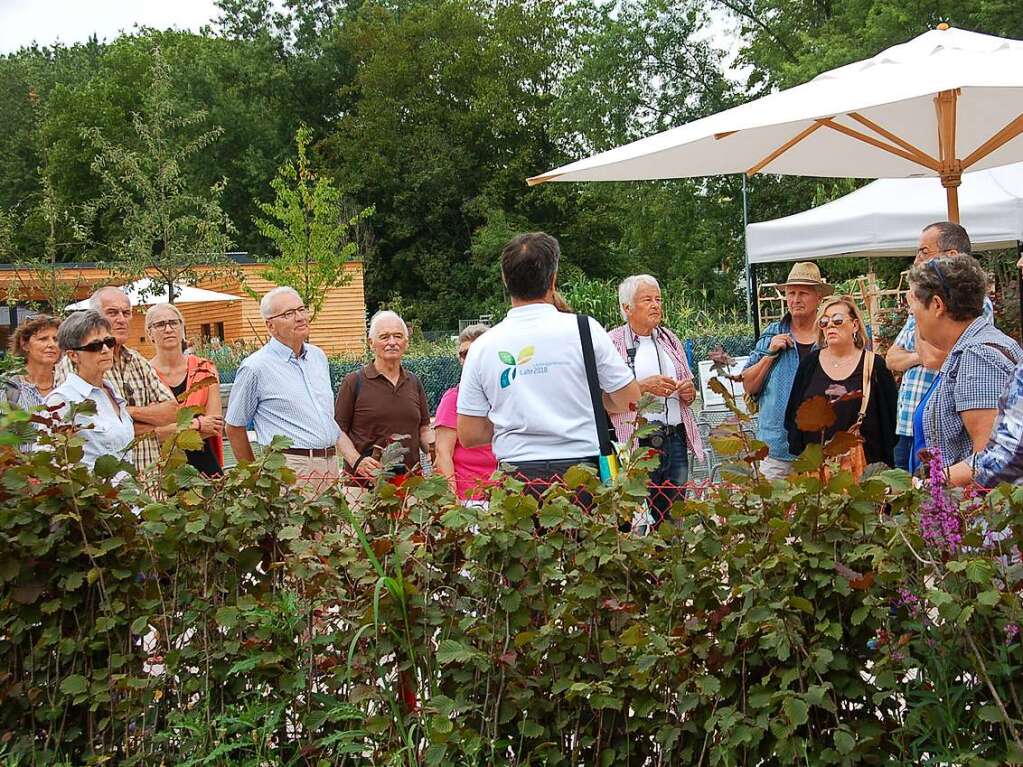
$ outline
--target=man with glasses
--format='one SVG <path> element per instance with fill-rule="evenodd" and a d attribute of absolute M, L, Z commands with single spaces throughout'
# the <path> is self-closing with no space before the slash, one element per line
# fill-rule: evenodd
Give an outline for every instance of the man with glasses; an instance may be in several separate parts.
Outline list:
<path fill-rule="evenodd" d="M 178 407 L 172 392 L 160 379 L 150 364 L 141 354 L 125 345 L 129 338 L 132 307 L 128 295 L 118 287 L 107 286 L 97 289 L 90 298 L 89 306 L 108 321 L 115 342 L 112 365 L 104 377 L 125 401 L 127 411 L 133 421 L 136 438 L 140 437 L 133 452 L 133 460 L 140 474 L 159 459 L 160 443 L 155 429 L 175 422 Z M 60 386 L 72 371 L 71 360 L 65 355 L 55 368 L 54 385 Z"/>
<path fill-rule="evenodd" d="M 908 469 L 914 441 L 913 432 L 913 415 L 924 394 L 929 390 L 944 359 L 944 352 L 919 337 L 914 316 L 910 313 L 903 328 L 884 358 L 888 367 L 894 374 L 903 373 L 898 399 L 896 432 L 899 438 L 895 450 L 896 468 Z M 930 224 L 922 230 L 914 265 L 923 264 L 937 258 L 972 254 L 972 248 L 968 233 L 961 225 L 948 221 Z M 993 306 L 989 298 L 985 297 L 983 311 L 986 318 L 993 322 Z"/>
<path fill-rule="evenodd" d="M 333 399 L 327 358 L 323 351 L 307 341 L 310 331 L 309 312 L 299 294 L 292 287 L 282 286 L 269 291 L 261 300 L 260 310 L 271 338 L 263 347 L 246 358 L 239 367 L 231 390 L 226 417 L 226 433 L 238 462 L 250 462 L 255 458 L 247 432 L 247 425 L 253 422 L 258 443 L 265 446 L 276 436 L 286 436 L 292 444 L 284 451 L 286 463 L 299 476 L 299 486 L 306 495 L 314 497 L 336 482 L 339 472 L 336 454 L 341 433 L 333 417 Z"/>

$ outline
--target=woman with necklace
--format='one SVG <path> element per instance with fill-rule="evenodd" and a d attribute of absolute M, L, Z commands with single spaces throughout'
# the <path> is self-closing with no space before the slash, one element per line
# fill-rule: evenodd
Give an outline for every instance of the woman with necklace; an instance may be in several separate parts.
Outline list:
<path fill-rule="evenodd" d="M 54 369 L 62 354 L 57 339 L 60 320 L 47 315 L 39 315 L 18 326 L 11 342 L 12 354 L 23 359 L 25 364 L 25 373 L 7 378 L 3 391 L 4 398 L 12 405 L 26 410 L 43 405 L 46 397 L 54 388 Z"/>
<path fill-rule="evenodd" d="M 848 430 L 860 421 L 859 430 L 867 463 L 894 464 L 897 388 L 893 377 L 881 357 L 867 349 L 864 325 L 854 300 L 848 296 L 838 296 L 823 302 L 818 315 L 818 348 L 807 354 L 799 365 L 789 399 L 785 418 L 790 450 L 795 455 L 800 455 L 807 445 L 821 441 L 821 431 L 801 431 L 796 423 L 796 413 L 802 403 L 817 395 L 831 399 L 836 421 L 822 433 L 825 442 L 837 432 Z M 839 400 L 836 387 L 847 392 L 862 392 L 866 397 Z"/>
<path fill-rule="evenodd" d="M 57 337 L 60 349 L 66 353 L 74 371 L 46 397 L 45 405 L 54 412 L 54 425 L 66 416 L 71 406 L 89 400 L 93 403 L 94 412 L 90 414 L 82 412 L 75 413 L 74 422 L 78 429 L 76 436 L 82 439 L 83 449 L 82 461 L 91 469 L 101 455 L 112 455 L 130 464 L 133 459 L 134 423 L 127 410 L 126 401 L 105 378 L 113 364 L 113 350 L 116 344 L 109 321 L 97 312 L 90 310 L 75 313 L 61 324 Z M 125 475 L 121 472 L 113 481 L 118 482 Z M 37 449 L 49 449 L 46 445 Z"/>
<path fill-rule="evenodd" d="M 185 324 L 180 311 L 171 304 L 155 304 L 147 312 L 145 320 L 146 331 L 156 350 L 155 356 L 149 361 L 159 377 L 171 390 L 182 407 L 196 408 L 198 412 L 193 418 L 193 426 L 203 439 L 203 449 L 186 451 L 187 461 L 201 473 L 210 476 L 218 476 L 222 473 L 223 459 L 223 445 L 222 432 L 224 423 L 217 370 L 213 363 L 193 354 L 186 355 L 183 351 Z M 161 439 L 173 434 L 177 427 L 173 424 L 156 430 Z"/>

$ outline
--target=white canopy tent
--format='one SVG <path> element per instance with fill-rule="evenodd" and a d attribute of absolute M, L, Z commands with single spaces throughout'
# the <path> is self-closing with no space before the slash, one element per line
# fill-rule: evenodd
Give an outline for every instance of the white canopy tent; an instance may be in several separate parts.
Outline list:
<path fill-rule="evenodd" d="M 129 297 L 133 305 L 150 305 L 168 303 L 167 286 L 155 282 L 149 278 L 143 278 L 122 287 Z M 239 296 L 202 289 L 182 284 L 176 284 L 174 291 L 174 304 L 218 302 L 230 302 L 242 300 Z M 78 311 L 88 309 L 90 304 L 87 299 L 66 306 L 66 311 Z"/>
<path fill-rule="evenodd" d="M 884 179 L 872 183 L 837 200 L 791 216 L 749 225 L 745 231 L 750 264 L 805 260 L 843 256 L 913 256 L 922 226 L 946 219 L 946 199 L 944 190 L 931 179 Z M 1023 237 L 1023 162 L 1007 166 L 965 174 L 960 192 L 961 221 L 976 249 L 1016 248 Z"/>

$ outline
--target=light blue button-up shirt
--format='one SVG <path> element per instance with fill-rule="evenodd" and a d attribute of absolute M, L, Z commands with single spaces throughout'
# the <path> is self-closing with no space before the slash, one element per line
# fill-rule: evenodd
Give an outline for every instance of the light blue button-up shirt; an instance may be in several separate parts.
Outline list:
<path fill-rule="evenodd" d="M 794 346 L 785 349 L 779 353 L 757 398 L 758 408 L 758 421 L 757 438 L 768 445 L 770 458 L 792 462 L 796 457 L 789 452 L 788 435 L 785 425 L 785 412 L 800 360 L 798 351 Z M 775 334 L 791 333 L 790 315 L 786 314 L 783 319 L 770 324 L 763 332 L 749 356 L 744 369 L 748 368 L 760 361 L 767 354 L 771 340 Z"/>
<path fill-rule="evenodd" d="M 321 349 L 309 343 L 304 344 L 302 353 L 296 357 L 291 348 L 272 337 L 263 347 L 246 358 L 239 367 L 231 389 L 225 422 L 229 425 L 246 428 L 250 422 L 254 423 L 257 442 L 266 446 L 277 435 L 288 437 L 293 447 L 305 449 L 323 449 L 335 446 L 341 432 L 334 418 L 334 401 L 327 358 Z"/>
<path fill-rule="evenodd" d="M 126 401 L 105 382 L 106 392 L 91 384 L 72 372 L 59 387 L 50 392 L 45 401 L 46 407 L 61 406 L 56 415 L 64 418 L 71 404 L 90 400 L 95 403 L 96 411 L 94 415 L 78 414 L 74 420 L 81 430 L 79 434 L 84 440 L 82 460 L 91 470 L 101 455 L 111 455 L 128 462 L 133 461 L 133 452 L 130 445 L 135 438 L 133 420 L 127 411 Z M 111 395 L 118 405 L 116 410 L 111 401 Z"/>

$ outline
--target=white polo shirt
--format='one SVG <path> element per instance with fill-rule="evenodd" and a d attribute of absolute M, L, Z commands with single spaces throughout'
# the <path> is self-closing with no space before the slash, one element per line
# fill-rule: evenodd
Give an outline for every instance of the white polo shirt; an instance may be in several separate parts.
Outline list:
<path fill-rule="evenodd" d="M 511 309 L 504 320 L 476 340 L 470 348 L 461 379 L 457 404 L 458 414 L 490 418 L 494 426 L 493 452 L 499 461 L 511 463 L 526 461 L 597 457 L 599 449 L 594 415 L 588 388 L 576 315 L 560 312 L 549 304 L 531 304 Z M 591 319 L 590 324 L 600 389 L 605 392 L 619 391 L 633 380 L 633 374 L 600 325 Z"/>

